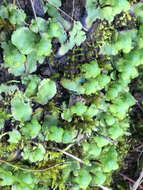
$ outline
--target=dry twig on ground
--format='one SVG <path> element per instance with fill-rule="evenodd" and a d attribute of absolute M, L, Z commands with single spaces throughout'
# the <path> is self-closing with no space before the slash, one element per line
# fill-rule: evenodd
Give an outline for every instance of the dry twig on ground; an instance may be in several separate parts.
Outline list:
<path fill-rule="evenodd" d="M 135 181 L 131 179 L 127 176 L 119 172 L 119 175 L 123 177 L 124 179 L 129 181 L 130 182 L 134 184 L 137 183 Z M 141 190 L 143 190 L 143 186 L 142 186 L 139 184 L 138 188 L 139 186 Z M 133 190 L 133 189 L 132 188 L 132 190 Z"/>
<path fill-rule="evenodd" d="M 137 190 L 141 183 L 143 178 L 143 167 L 142 170 L 138 179 L 137 180 L 134 184 L 132 188 L 132 190 Z"/>

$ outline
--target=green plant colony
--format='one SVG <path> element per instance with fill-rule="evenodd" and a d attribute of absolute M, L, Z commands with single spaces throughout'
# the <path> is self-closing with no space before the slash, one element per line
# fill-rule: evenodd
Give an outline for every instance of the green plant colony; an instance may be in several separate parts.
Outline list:
<path fill-rule="evenodd" d="M 61 7 L 61 0 L 44 0 L 44 10 L 49 16 L 48 20 L 38 17 L 27 22 L 27 17 L 24 11 L 14 4 L 1 4 L 0 9 L 0 42 L 3 53 L 3 63 L 1 63 L 1 68 L 9 73 L 11 80 L 7 79 L 0 85 L 0 169 L 0 183 L 1 189 L 10 190 L 39 190 L 56 189 L 63 190 L 98 189 L 98 187 L 109 186 L 112 178 L 112 172 L 118 169 L 124 155 L 127 150 L 125 136 L 129 134 L 129 123 L 128 114 L 130 109 L 136 102 L 132 95 L 130 94 L 128 86 L 132 79 L 138 76 L 138 72 L 137 67 L 143 63 L 143 3 L 139 3 L 125 0 L 86 0 L 86 6 L 87 16 L 85 16 L 83 25 L 78 21 L 74 22 L 70 30 L 71 24 L 62 18 L 57 8 Z M 56 68 L 74 67 L 75 72 L 73 73 L 65 69 L 62 74 L 57 72 L 53 72 L 48 76 L 41 76 L 37 71 L 39 67 L 43 63 Z M 88 58 L 81 62 L 76 61 L 76 55 L 73 51 L 82 49 L 82 44 L 88 44 L 89 51 L 86 52 L 90 59 Z M 58 65 L 58 59 L 70 51 L 72 56 L 68 56 L 68 62 Z M 60 46 L 56 55 L 52 47 L 52 43 L 55 38 L 59 40 Z M 90 45 L 87 37 L 88 33 L 92 36 Z M 94 22 L 98 23 L 93 31 L 91 28 Z M 57 63 L 52 61 L 57 58 Z M 92 33 L 86 32 L 91 29 Z"/>

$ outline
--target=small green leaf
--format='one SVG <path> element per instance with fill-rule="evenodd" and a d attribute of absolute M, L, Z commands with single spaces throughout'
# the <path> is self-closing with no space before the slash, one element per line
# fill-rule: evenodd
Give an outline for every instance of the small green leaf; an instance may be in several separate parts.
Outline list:
<path fill-rule="evenodd" d="M 75 115 L 81 116 L 86 112 L 87 108 L 87 106 L 86 106 L 81 102 L 76 102 L 76 104 L 70 107 L 71 113 L 73 114 L 77 114 Z"/>
<path fill-rule="evenodd" d="M 34 48 L 36 39 L 36 35 L 26 27 L 23 27 L 19 28 L 15 31 L 13 33 L 11 37 L 11 40 L 13 44 L 14 45 L 19 49 L 22 54 L 26 54 L 26 55 L 30 53 L 31 53 Z"/>
<path fill-rule="evenodd" d="M 29 55 L 28 53 L 26 63 L 25 65 L 27 74 L 28 73 L 32 73 L 35 72 L 37 68 L 37 64 L 39 63 L 39 64 L 43 63 L 44 60 L 44 56 L 38 56 L 37 54 L 37 50 L 34 51 L 32 51 Z"/>
<path fill-rule="evenodd" d="M 14 93 L 17 88 L 16 85 L 11 85 L 1 84 L 0 87 L 0 95 L 3 91 L 6 95 L 10 95 Z"/>
<path fill-rule="evenodd" d="M 98 75 L 100 74 L 100 69 L 98 65 L 96 60 L 91 61 L 89 64 L 83 64 L 81 70 L 83 74 L 84 77 L 88 79 L 89 78 L 94 78 Z"/>
<path fill-rule="evenodd" d="M 21 121 L 25 121 L 30 120 L 32 113 L 32 109 L 30 105 L 29 100 L 26 104 L 25 101 L 25 100 L 21 92 L 19 91 L 17 92 L 16 93 L 14 97 L 11 101 L 11 108 L 12 114 L 14 118 L 15 119 Z"/>
<path fill-rule="evenodd" d="M 102 74 L 98 76 L 97 79 L 98 82 L 101 89 L 105 87 L 110 81 L 111 80 L 109 76 L 105 74 Z"/>
<path fill-rule="evenodd" d="M 114 147 L 108 147 L 106 151 L 106 148 L 103 152 L 103 154 L 101 160 L 101 161 L 103 165 L 103 171 L 106 172 L 112 172 L 110 171 L 118 169 L 119 166 L 117 162 L 117 153 Z"/>
<path fill-rule="evenodd" d="M 35 181 L 33 175 L 30 173 L 25 172 L 21 171 L 17 171 L 16 176 L 17 178 L 22 179 L 20 180 L 29 185 L 31 185 L 29 186 L 33 189 L 35 185 L 34 183 Z M 12 190 L 30 190 L 30 188 L 29 188 L 23 184 L 19 184 L 15 183 L 12 187 Z"/>
<path fill-rule="evenodd" d="M 88 15 L 85 19 L 85 23 L 87 28 L 89 29 L 92 25 L 93 22 L 98 18 L 99 18 L 100 14 L 99 16 L 100 11 L 99 13 L 100 10 L 97 5 L 97 2 L 93 0 L 89 1 L 86 1 L 86 10 Z"/>
<path fill-rule="evenodd" d="M 22 24 L 24 21 L 26 17 L 26 15 L 22 9 L 17 9 L 17 7 L 15 5 L 11 4 L 8 6 L 9 14 L 9 19 L 10 23 L 15 25 L 16 24 Z"/>
<path fill-rule="evenodd" d="M 27 147 L 29 146 L 24 147 L 24 149 L 22 153 L 23 159 L 28 160 L 31 162 L 35 162 L 43 160 L 45 153 L 46 152 L 45 149 L 42 144 L 38 144 L 38 146 L 36 147 Z"/>
<path fill-rule="evenodd" d="M 62 142 L 65 143 L 71 143 L 73 140 L 75 136 L 76 135 L 72 132 L 67 130 L 64 130 Z"/>
<path fill-rule="evenodd" d="M 79 174 L 77 177 L 75 177 L 74 181 L 81 187 L 79 188 L 86 189 L 90 183 L 92 179 L 91 175 L 89 173 L 86 169 L 80 169 Z"/>
<path fill-rule="evenodd" d="M 136 104 L 136 100 L 135 99 L 130 93 L 125 93 L 127 94 L 124 94 L 123 100 L 129 105 L 127 106 L 132 106 Z"/>
<path fill-rule="evenodd" d="M 82 144 L 84 153 L 90 155 L 94 156 L 96 158 L 100 155 L 101 151 L 101 148 L 96 145 L 96 143 L 92 143 L 84 142 Z"/>
<path fill-rule="evenodd" d="M 101 171 L 96 171 L 95 177 L 94 175 L 91 182 L 91 185 L 100 185 L 104 184 L 106 179 L 106 175 L 102 173 L 104 172 Z"/>
<path fill-rule="evenodd" d="M 110 136 L 112 139 L 116 139 L 120 136 L 122 136 L 124 132 L 122 128 L 117 124 L 116 123 L 108 129 Z"/>
<path fill-rule="evenodd" d="M 74 45 L 78 46 L 82 45 L 80 44 L 85 41 L 86 37 L 85 33 L 82 29 L 82 26 L 80 22 L 74 22 L 74 24 L 72 30 L 70 32 L 70 43 L 73 43 L 74 41 Z"/>
<path fill-rule="evenodd" d="M 10 176 L 0 172 L 0 180 L 1 178 L 0 182 L 0 186 L 8 186 L 13 184 L 14 183 L 14 179 L 10 177 Z M 12 173 L 10 172 L 8 173 L 12 175 Z"/>
<path fill-rule="evenodd" d="M 61 56 L 68 52 L 71 49 L 76 45 L 77 46 L 81 45 L 81 43 L 85 41 L 86 37 L 85 33 L 86 32 L 82 31 L 82 26 L 80 22 L 74 22 L 74 24 L 72 30 L 69 32 L 70 36 L 69 40 L 66 43 L 62 44 L 61 45 L 61 46 L 58 51 L 58 55 Z"/>
<path fill-rule="evenodd" d="M 58 38 L 60 35 L 61 34 L 60 27 L 59 23 L 57 23 L 56 19 L 55 22 L 51 22 L 49 28 L 49 35 L 52 37 Z"/>
<path fill-rule="evenodd" d="M 97 144 L 98 147 L 102 147 L 108 145 L 109 143 L 109 141 L 102 137 L 98 136 L 97 135 L 94 139 Z"/>
<path fill-rule="evenodd" d="M 117 97 L 118 95 L 118 90 L 115 88 L 110 88 L 109 90 L 108 88 L 107 94 L 107 98 L 111 100 Z"/>
<path fill-rule="evenodd" d="M 37 56 L 49 56 L 51 52 L 52 44 L 51 45 L 51 40 L 45 33 L 45 36 L 44 34 L 38 43 L 37 43 L 35 47 L 36 49 Z"/>
<path fill-rule="evenodd" d="M 105 115 L 105 120 L 108 126 L 109 125 L 110 126 L 114 124 L 115 123 L 115 119 L 112 115 L 108 114 Z"/>
<path fill-rule="evenodd" d="M 5 67 L 8 67 L 9 68 L 9 72 L 13 73 L 16 76 L 23 74 L 25 69 L 24 64 L 24 63 L 26 60 L 26 59 L 25 55 L 22 55 L 11 43 L 11 42 L 8 43 L 4 42 L 3 44 L 2 42 L 2 47 L 4 50 L 4 55 Z"/>
<path fill-rule="evenodd" d="M 62 112 L 64 113 L 61 113 L 62 120 L 63 119 L 67 121 L 70 122 L 72 121 L 72 114 L 70 110 L 71 109 L 66 109 Z"/>
<path fill-rule="evenodd" d="M 44 139 L 58 142 L 62 142 L 64 130 L 62 128 L 54 126 L 49 126 L 47 129 L 47 130 L 46 134 L 47 132 L 46 137 L 46 138 Z"/>
<path fill-rule="evenodd" d="M 122 49 L 124 53 L 129 53 L 132 48 L 132 41 L 131 36 L 126 34 L 127 33 L 123 33 L 119 34 L 117 41 L 115 44 L 115 47 L 118 51 Z"/>
<path fill-rule="evenodd" d="M 32 77 L 31 77 L 29 82 L 28 83 L 25 91 L 25 95 L 28 97 L 30 97 L 36 94 L 36 92 L 38 87 L 39 81 L 40 83 L 40 78 L 36 75 L 32 75 Z"/>
<path fill-rule="evenodd" d="M 95 93 L 99 90 L 101 89 L 101 88 L 98 81 L 96 80 L 98 79 L 91 79 L 89 80 L 83 84 L 83 88 L 85 89 L 85 94 L 90 95 Z"/>
<path fill-rule="evenodd" d="M 28 124 L 27 122 L 25 126 L 21 128 L 21 130 L 23 134 L 23 136 L 24 134 L 26 138 L 30 138 L 28 137 L 32 138 L 36 138 L 34 137 L 38 136 L 39 133 L 41 129 L 41 125 L 39 123 L 36 119 L 32 119 Z"/>
<path fill-rule="evenodd" d="M 32 73 L 32 72 L 36 71 L 37 67 L 37 60 L 36 53 L 35 52 L 31 52 L 28 56 L 27 54 L 26 68 L 26 70 L 28 73 Z"/>
<path fill-rule="evenodd" d="M 39 25 L 40 31 L 41 32 L 43 32 L 41 33 L 49 31 L 48 30 L 48 22 L 42 18 L 41 17 L 37 17 L 38 26 L 37 25 L 36 20 L 34 19 L 31 20 L 31 23 L 29 27 L 31 31 L 36 32 L 34 33 L 38 33 L 38 27 Z"/>
<path fill-rule="evenodd" d="M 12 130 L 14 131 L 8 132 L 9 136 L 8 142 L 12 143 L 16 143 L 15 144 L 19 142 L 21 138 L 21 135 L 18 130 L 14 129 Z"/>
<path fill-rule="evenodd" d="M 143 17 L 142 12 L 143 8 L 143 4 L 140 0 L 139 3 L 137 3 L 133 4 L 132 9 L 134 13 L 138 18 L 141 23 L 143 23 Z"/>
<path fill-rule="evenodd" d="M 37 148 L 33 150 L 32 154 L 31 154 L 29 159 L 30 159 L 31 162 L 34 162 L 43 160 L 44 156 L 46 152 L 46 151 L 42 144 L 38 144 L 38 147 Z"/>
<path fill-rule="evenodd" d="M 38 85 L 38 90 L 37 97 L 34 99 L 41 104 L 47 104 L 48 101 L 54 97 L 57 91 L 56 89 L 56 85 L 55 82 L 49 79 L 43 79 L 40 83 L 39 87 Z"/>
<path fill-rule="evenodd" d="M 5 122 L 10 116 L 11 115 L 5 112 L 7 110 L 4 111 L 1 107 L 0 110 L 0 131 L 4 126 Z"/>
<path fill-rule="evenodd" d="M 99 111 L 97 108 L 97 106 L 95 104 L 91 104 L 88 108 L 86 112 L 85 111 L 84 116 L 88 117 L 86 118 L 91 118 L 97 115 Z"/>
<path fill-rule="evenodd" d="M 8 169 L 2 169 L 4 168 L 0 167 L 0 176 L 3 176 L 3 174 L 5 179 L 6 179 L 7 184 L 5 185 L 12 185 L 16 182 L 17 183 L 21 186 L 27 187 L 26 188 L 26 190 L 32 190 L 31 186 L 20 179 L 21 178 L 15 177 L 15 176 L 12 172 L 7 170 Z M 0 185 L 1 187 L 1 183 Z M 4 186 L 3 184 L 2 186 Z"/>
<path fill-rule="evenodd" d="M 4 19 L 8 19 L 8 11 L 7 7 L 6 7 L 2 5 L 0 7 L 0 17 Z"/>
<path fill-rule="evenodd" d="M 84 92 L 85 90 L 81 84 L 82 80 L 81 78 L 75 78 L 74 80 L 64 79 L 64 77 L 61 81 L 61 85 L 65 88 L 69 90 L 74 91 L 80 94 L 84 94 Z"/>

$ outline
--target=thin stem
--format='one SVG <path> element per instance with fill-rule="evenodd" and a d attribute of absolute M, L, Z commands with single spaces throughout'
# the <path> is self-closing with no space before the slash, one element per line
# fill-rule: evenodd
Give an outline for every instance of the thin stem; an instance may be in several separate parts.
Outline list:
<path fill-rule="evenodd" d="M 140 110 L 143 112 L 143 108 L 142 107 L 138 101 L 136 101 L 136 103 Z"/>
<path fill-rule="evenodd" d="M 8 132 L 5 133 L 4 132 L 1 136 L 0 134 L 0 139 L 4 136 L 8 134 Z"/>
<path fill-rule="evenodd" d="M 72 19 L 74 16 L 75 4 L 75 0 L 73 0 L 73 6 L 72 15 Z"/>
<path fill-rule="evenodd" d="M 104 190 L 112 190 L 110 189 L 109 188 L 102 185 L 96 185 L 99 187 L 103 189 Z"/>
<path fill-rule="evenodd" d="M 131 179 L 127 176 L 119 172 L 119 175 L 123 177 L 125 179 L 134 184 L 135 182 L 135 181 Z M 140 189 L 143 190 L 143 186 L 139 185 Z"/>
<path fill-rule="evenodd" d="M 29 172 L 42 172 L 50 170 L 58 166 L 64 164 L 69 163 L 71 162 L 62 162 L 48 168 L 40 169 L 29 169 L 18 166 L 10 163 L 10 162 L 0 159 L 0 162 L 3 163 L 4 163 L 16 169 L 17 169 Z"/>
<path fill-rule="evenodd" d="M 135 183 L 134 184 L 132 190 L 137 190 L 139 186 L 140 185 L 143 178 L 143 168 L 142 170 L 139 177 Z"/>
<path fill-rule="evenodd" d="M 20 4 L 19 0 L 16 0 L 17 3 L 20 9 L 22 9 L 21 5 Z M 24 21 L 24 24 L 28 26 L 30 25 Z"/>
<path fill-rule="evenodd" d="M 85 165 L 87 165 L 84 161 L 77 157 L 65 151 L 58 148 L 51 148 L 58 151 L 72 158 L 81 163 Z"/>
<path fill-rule="evenodd" d="M 94 132 L 94 133 L 101 137 L 105 138 L 107 140 L 112 144 L 117 145 L 117 142 L 111 138 L 107 136 L 105 136 L 95 131 Z"/>
<path fill-rule="evenodd" d="M 41 36 L 42 36 L 40 32 L 40 29 L 37 18 L 36 13 L 33 2 L 34 1 L 30 0 L 31 5 L 35 19 L 38 29 L 38 31 L 40 35 Z"/>
<path fill-rule="evenodd" d="M 52 3 L 48 0 L 47 0 L 49 4 L 50 4 L 54 7 L 65 15 L 74 22 L 76 22 L 74 19 L 61 9 L 58 7 L 57 7 Z M 83 25 L 82 28 L 86 31 L 88 31 L 87 28 L 86 29 Z"/>

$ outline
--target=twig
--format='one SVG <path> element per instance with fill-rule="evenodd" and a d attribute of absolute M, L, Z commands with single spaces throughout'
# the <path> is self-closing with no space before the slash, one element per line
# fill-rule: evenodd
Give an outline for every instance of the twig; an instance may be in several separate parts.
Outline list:
<path fill-rule="evenodd" d="M 22 8 L 20 4 L 19 0 L 16 0 L 18 5 L 21 10 Z M 24 24 L 28 26 L 30 25 L 24 21 Z"/>
<path fill-rule="evenodd" d="M 78 144 L 87 138 L 87 136 L 85 139 L 85 135 L 79 133 L 77 136 L 75 141 L 67 146 L 64 150 L 65 151 L 69 150 L 71 147 L 77 144 Z"/>
<path fill-rule="evenodd" d="M 30 0 L 31 5 L 33 12 L 36 23 L 38 28 L 38 33 L 39 31 L 40 36 L 42 36 L 40 32 L 40 28 L 38 22 L 35 10 L 34 5 L 32 0 Z"/>
<path fill-rule="evenodd" d="M 104 190 L 112 190 L 110 189 L 109 188 L 102 185 L 96 185 L 99 187 L 103 189 Z"/>
<path fill-rule="evenodd" d="M 137 147 L 132 151 L 141 152 L 141 153 L 143 152 L 139 150 L 139 149 L 143 148 L 143 145 L 141 145 Z"/>
<path fill-rule="evenodd" d="M 72 20 L 70 21 L 76 22 L 74 19 L 61 9 L 58 7 L 57 7 L 52 3 L 48 0 L 47 0 L 49 4 L 50 4 L 54 7 L 59 11 L 61 12 L 70 19 Z M 88 29 L 83 26 L 82 27 L 87 33 Z"/>
<path fill-rule="evenodd" d="M 131 179 L 127 176 L 119 172 L 119 175 L 123 177 L 125 179 L 134 184 L 135 184 L 135 181 Z M 140 189 L 143 190 L 143 186 L 141 185 L 139 185 Z"/>
<path fill-rule="evenodd" d="M 3 133 L 1 136 L 0 134 L 0 139 L 4 136 L 8 134 L 8 132 Z"/>
<path fill-rule="evenodd" d="M 134 184 L 132 190 L 137 190 L 139 186 L 141 183 L 143 176 L 143 167 L 139 177 L 135 183 Z"/>
<path fill-rule="evenodd" d="M 136 103 L 140 110 L 143 112 L 143 109 L 138 101 L 136 101 Z"/>
<path fill-rule="evenodd" d="M 75 4 L 75 0 L 73 0 L 73 6 L 72 15 L 72 19 L 74 16 Z"/>
<path fill-rule="evenodd" d="M 0 159 L 0 162 L 3 163 L 4 163 L 16 169 L 17 169 L 29 172 L 42 172 L 50 170 L 58 166 L 64 164 L 69 163 L 71 162 L 62 162 L 48 168 L 40 169 L 29 169 L 18 166 L 10 163 L 10 162 Z"/>
<path fill-rule="evenodd" d="M 75 160 L 76 160 L 81 163 L 85 165 L 87 165 L 84 161 L 77 157 L 65 151 L 58 148 L 51 148 L 58 151 L 74 159 Z"/>
<path fill-rule="evenodd" d="M 139 166 L 139 162 L 143 152 L 143 150 L 142 150 L 139 155 L 137 161 L 137 166 Z"/>
<path fill-rule="evenodd" d="M 65 151 L 69 150 L 70 148 L 76 144 L 77 143 L 72 143 L 68 145 L 64 150 Z"/>
<path fill-rule="evenodd" d="M 117 145 L 117 141 L 116 141 L 111 138 L 107 136 L 105 136 L 95 131 L 94 132 L 94 133 L 101 137 L 105 138 L 107 140 L 112 144 Z"/>

